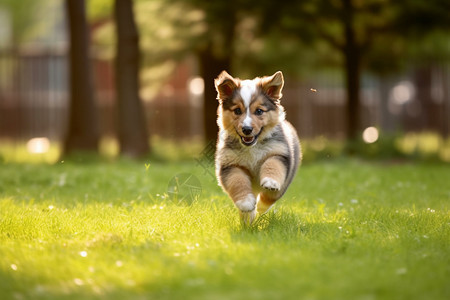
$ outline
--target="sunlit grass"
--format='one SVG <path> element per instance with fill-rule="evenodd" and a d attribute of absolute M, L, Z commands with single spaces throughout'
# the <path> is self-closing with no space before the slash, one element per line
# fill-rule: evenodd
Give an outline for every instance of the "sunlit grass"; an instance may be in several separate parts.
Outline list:
<path fill-rule="evenodd" d="M 402 164 L 390 165 L 345 159 L 304 165 L 288 192 L 270 213 L 259 218 L 248 228 L 241 227 L 235 207 L 200 166 L 190 162 L 166 163 L 147 161 L 137 163 L 128 161 L 76 164 L 70 161 L 50 165 L 28 164 L 2 164 L 0 170 L 0 294 L 2 299 L 406 299 L 448 299 L 450 292 L 448 285 L 450 220 L 449 210 L 450 190 L 448 183 L 450 171 L 444 164 Z M 167 186 L 172 177 L 181 172 L 190 172 L 201 180 L 202 194 L 199 200 L 192 203 L 174 203 L 167 198 Z"/>

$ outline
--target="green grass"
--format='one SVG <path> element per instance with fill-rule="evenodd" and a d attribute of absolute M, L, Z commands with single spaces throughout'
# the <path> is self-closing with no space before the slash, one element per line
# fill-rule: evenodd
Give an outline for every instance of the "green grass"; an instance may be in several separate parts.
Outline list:
<path fill-rule="evenodd" d="M 232 203 L 200 166 L 190 162 L 170 163 L 150 162 L 61 162 L 53 165 L 3 163 L 0 167 L 0 299 L 362 299 L 450 299 L 450 257 L 450 165 L 434 163 L 410 163 L 397 164 L 368 162 L 351 158 L 305 164 L 285 196 L 270 213 L 260 218 L 249 228 L 242 227 Z M 167 186 L 172 177 L 181 171 L 196 174 L 202 185 L 202 196 L 190 205 L 185 202 L 175 203 L 167 197 Z"/>

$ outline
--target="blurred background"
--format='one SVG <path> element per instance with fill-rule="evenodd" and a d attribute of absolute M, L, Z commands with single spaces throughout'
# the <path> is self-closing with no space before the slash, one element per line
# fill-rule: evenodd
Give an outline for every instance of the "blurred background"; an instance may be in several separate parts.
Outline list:
<path fill-rule="evenodd" d="M 217 137 L 217 127 L 215 123 L 217 105 L 214 78 L 224 69 L 235 77 L 252 78 L 282 70 L 286 81 L 282 102 L 287 111 L 287 118 L 297 129 L 304 144 L 306 159 L 335 156 L 345 152 L 374 156 L 398 157 L 403 156 L 431 158 L 450 163 L 450 2 L 443 0 L 311 0 L 307 1 L 233 0 L 221 1 L 193 0 L 0 0 L 0 160 L 24 160 L 31 155 L 50 162 L 55 162 L 65 155 L 78 151 L 100 152 L 104 155 L 138 157 L 151 153 L 162 156 L 170 154 L 168 148 L 198 154 Z"/>

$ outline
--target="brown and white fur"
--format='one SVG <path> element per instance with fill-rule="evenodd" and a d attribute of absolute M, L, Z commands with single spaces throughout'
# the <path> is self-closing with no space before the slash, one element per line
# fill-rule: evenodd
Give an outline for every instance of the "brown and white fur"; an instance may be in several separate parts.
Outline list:
<path fill-rule="evenodd" d="M 215 161 L 216 167 L 216 173 L 219 183 L 235 204 L 240 211 L 242 220 L 247 224 L 252 223 L 256 215 L 256 211 L 261 214 L 265 213 L 286 191 L 294 177 L 301 159 L 301 150 L 296 131 L 290 123 L 285 120 L 285 112 L 280 103 L 284 81 L 283 76 L 280 71 L 271 76 L 246 80 L 232 77 L 224 70 L 215 81 L 219 104 L 217 122 L 220 130 L 218 138 Z"/>

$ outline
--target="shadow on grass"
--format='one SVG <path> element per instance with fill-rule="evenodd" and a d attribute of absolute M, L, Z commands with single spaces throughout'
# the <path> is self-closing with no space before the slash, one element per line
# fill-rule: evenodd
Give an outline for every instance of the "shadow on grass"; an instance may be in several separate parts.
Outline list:
<path fill-rule="evenodd" d="M 338 225 L 334 222 L 327 220 L 321 222 L 316 220 L 312 221 L 305 218 L 302 214 L 289 209 L 282 208 L 273 210 L 265 214 L 260 216 L 250 225 L 238 224 L 240 225 L 230 229 L 230 235 L 234 241 L 253 243 L 261 240 L 269 238 L 275 241 L 286 243 L 298 241 L 313 236 L 319 239 L 329 237 L 329 234 L 338 234 Z"/>

